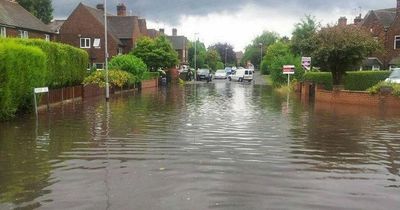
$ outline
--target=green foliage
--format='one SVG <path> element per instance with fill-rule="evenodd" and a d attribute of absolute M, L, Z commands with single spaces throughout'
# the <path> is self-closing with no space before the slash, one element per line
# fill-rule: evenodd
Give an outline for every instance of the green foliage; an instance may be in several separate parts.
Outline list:
<path fill-rule="evenodd" d="M 269 75 L 270 73 L 269 69 L 268 68 L 268 64 L 267 60 L 263 59 L 261 65 L 261 73 L 264 75 Z"/>
<path fill-rule="evenodd" d="M 344 80 L 345 89 L 349 90 L 353 90 L 364 91 L 382 81 L 389 77 L 390 73 L 389 71 L 360 71 L 356 72 L 349 72 L 345 75 Z"/>
<path fill-rule="evenodd" d="M 211 69 L 212 70 L 214 71 L 217 70 L 217 66 L 218 62 L 221 62 L 221 58 L 219 54 L 216 50 L 212 49 L 211 49 L 207 51 L 206 58 L 206 62 Z M 222 67 L 222 68 L 223 69 L 225 67 Z M 223 65 L 223 63 L 221 64 Z"/>
<path fill-rule="evenodd" d="M 39 19 L 46 24 L 50 23 L 50 22 L 53 18 L 52 14 L 53 12 L 52 1 L 50 0 L 17 0 L 18 3 L 28 11 L 38 18 Z"/>
<path fill-rule="evenodd" d="M 376 94 L 380 93 L 383 88 L 388 88 L 392 90 L 392 94 L 396 96 L 400 97 L 400 84 L 396 83 L 391 83 L 383 81 L 379 82 L 379 83 L 372 87 L 367 90 L 370 94 Z"/>
<path fill-rule="evenodd" d="M 176 51 L 173 48 L 169 40 L 164 36 L 160 36 L 153 40 L 147 37 L 143 37 L 138 40 L 136 48 L 130 53 L 143 60 L 144 63 L 146 64 L 150 71 L 157 71 L 159 68 L 166 69 L 176 66 L 179 62 L 178 55 Z"/>
<path fill-rule="evenodd" d="M 5 42 L 0 44 L 0 120 L 8 119 L 14 116 L 17 112 L 32 108 L 33 106 L 33 88 L 45 85 L 45 79 L 46 75 L 42 73 L 46 66 L 46 55 L 37 47 L 24 46 L 13 42 Z"/>
<path fill-rule="evenodd" d="M 271 45 L 275 43 L 279 40 L 279 34 L 278 34 L 274 32 L 264 31 L 262 34 L 254 39 L 251 44 L 246 47 L 245 50 L 241 63 L 243 64 L 247 64 L 248 60 L 249 61 L 258 68 L 259 68 L 261 61 L 261 56 L 263 57 L 265 56 L 267 48 Z M 262 47 L 263 54 L 261 55 L 261 49 Z"/>
<path fill-rule="evenodd" d="M 143 76 L 143 80 L 149 80 L 158 79 L 160 77 L 160 73 L 158 72 L 145 72 Z"/>
<path fill-rule="evenodd" d="M 128 72 L 121 70 L 109 70 L 109 83 L 113 86 L 121 88 L 128 85 L 133 85 L 138 79 L 132 74 Z M 106 75 L 104 70 L 100 70 L 102 71 L 97 71 L 93 73 L 89 76 L 84 79 L 83 84 L 85 85 L 94 84 L 99 86 L 100 87 L 104 88 L 106 85 L 105 79 Z"/>
<path fill-rule="evenodd" d="M 45 82 L 46 81 L 45 85 L 51 88 L 56 88 L 75 85 L 81 84 L 86 74 L 88 61 L 88 55 L 86 51 L 67 45 L 59 43 L 51 42 L 46 41 L 37 39 L 8 39 L 0 39 L 0 43 L 4 43 L 13 42 L 24 45 L 29 46 L 34 46 L 39 48 L 45 53 L 47 62 L 46 68 L 42 69 L 42 74 L 46 76 Z"/>
<path fill-rule="evenodd" d="M 220 61 L 218 61 L 216 67 L 217 71 L 219 69 L 224 69 L 224 64 Z"/>
<path fill-rule="evenodd" d="M 144 73 L 148 70 L 146 65 L 141 59 L 136 57 L 132 55 L 119 55 L 112 58 L 109 64 L 109 68 L 112 69 L 116 69 L 125 71 L 130 73 L 138 80 L 137 82 L 141 81 L 143 78 Z"/>
<path fill-rule="evenodd" d="M 378 83 L 386 79 L 391 73 L 387 71 L 359 71 L 357 72 L 347 72 L 343 79 L 344 81 L 344 87 L 346 90 L 359 91 L 364 91 Z M 313 82 L 324 85 L 327 90 L 332 90 L 333 86 L 332 73 L 328 72 L 306 72 L 303 81 Z"/>
<path fill-rule="evenodd" d="M 211 46 L 208 49 L 208 51 L 216 50 L 214 51 L 218 52 L 219 56 L 224 64 L 226 65 L 224 66 L 236 66 L 237 61 L 236 58 L 236 54 L 233 49 L 233 46 L 227 43 L 218 43 Z M 208 63 L 206 62 L 210 68 L 213 63 Z"/>
<path fill-rule="evenodd" d="M 326 27 L 321 30 L 313 37 L 312 56 L 319 67 L 326 69 L 333 73 L 333 85 L 339 85 L 343 82 L 342 79 L 347 69 L 349 69 L 353 66 L 359 65 L 364 58 L 381 48 L 381 44 L 374 40 L 370 33 L 359 27 L 335 26 L 333 27 Z"/>
<path fill-rule="evenodd" d="M 332 78 L 332 74 L 329 72 L 308 72 L 304 74 L 303 82 L 304 81 L 311 82 L 323 85 L 327 90 L 332 90 L 333 88 Z"/>
<path fill-rule="evenodd" d="M 200 42 L 201 41 L 197 41 L 195 42 L 190 42 L 189 44 L 188 53 L 189 61 L 189 65 L 194 68 L 195 68 L 195 64 L 194 60 L 195 54 L 195 47 L 196 49 L 196 67 L 199 68 L 204 68 L 206 63 L 206 59 L 207 51 L 205 46 L 204 43 Z M 196 47 L 195 45 L 196 43 Z"/>
<path fill-rule="evenodd" d="M 295 65 L 296 69 L 295 74 L 293 79 L 301 80 L 303 76 L 304 72 L 302 69 L 300 64 L 301 60 L 299 57 L 293 55 L 291 51 L 288 43 L 278 42 L 269 47 L 266 55 L 263 59 L 267 67 L 270 71 L 271 78 L 274 86 L 279 86 L 287 82 L 287 75 L 282 74 L 282 69 L 284 65 Z"/>
<path fill-rule="evenodd" d="M 292 42 L 291 46 L 292 50 L 296 55 L 305 56 L 309 56 L 311 55 L 313 51 L 312 46 L 314 45 L 313 42 L 313 38 L 320 27 L 320 23 L 316 21 L 315 17 L 310 16 L 306 16 L 305 18 L 300 21 L 302 22 L 295 24 L 295 29 L 292 34 Z"/>

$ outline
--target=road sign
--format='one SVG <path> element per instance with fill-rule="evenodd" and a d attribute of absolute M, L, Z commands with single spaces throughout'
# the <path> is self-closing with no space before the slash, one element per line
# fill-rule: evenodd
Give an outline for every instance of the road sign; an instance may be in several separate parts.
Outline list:
<path fill-rule="evenodd" d="M 283 68 L 283 74 L 288 74 L 286 75 L 295 74 L 295 66 L 293 65 L 284 65 Z"/>
<path fill-rule="evenodd" d="M 302 57 L 302 62 L 301 60 L 302 66 L 305 70 L 311 70 L 311 59 L 312 61 L 311 57 Z"/>
<path fill-rule="evenodd" d="M 39 93 L 45 93 L 49 92 L 49 91 L 48 87 L 43 87 L 39 88 L 35 88 L 34 90 L 34 93 L 38 94 Z"/>

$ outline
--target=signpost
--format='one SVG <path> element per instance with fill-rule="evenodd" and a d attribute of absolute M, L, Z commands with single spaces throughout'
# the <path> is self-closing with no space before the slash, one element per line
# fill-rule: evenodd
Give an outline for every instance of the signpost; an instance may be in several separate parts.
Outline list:
<path fill-rule="evenodd" d="M 37 104 L 36 94 L 47 93 L 47 107 L 49 110 L 49 91 L 48 87 L 41 87 L 39 88 L 34 88 L 34 98 L 35 112 L 37 117 L 38 113 Z"/>
<path fill-rule="evenodd" d="M 290 75 L 291 75 L 295 74 L 295 66 L 293 65 L 284 65 L 283 68 L 283 74 L 289 75 L 288 76 L 288 88 L 290 85 Z"/>
<path fill-rule="evenodd" d="M 311 64 L 312 58 L 310 57 L 302 57 L 302 62 L 301 60 L 302 66 L 303 68 L 308 71 L 311 70 Z"/>

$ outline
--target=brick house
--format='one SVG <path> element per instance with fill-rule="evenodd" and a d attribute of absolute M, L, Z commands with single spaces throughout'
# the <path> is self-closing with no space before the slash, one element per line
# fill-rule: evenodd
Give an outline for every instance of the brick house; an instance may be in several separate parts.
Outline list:
<path fill-rule="evenodd" d="M 104 5 L 100 4 L 93 8 L 82 3 L 80 3 L 60 28 L 59 33 L 59 41 L 63 43 L 69 44 L 79 48 L 85 49 L 89 53 L 90 63 L 98 68 L 103 68 L 105 62 L 104 39 Z M 137 39 L 143 36 L 147 36 L 147 31 L 146 20 L 135 16 L 126 16 L 126 8 L 124 4 L 118 4 L 117 9 L 117 16 L 108 14 L 108 30 L 107 34 L 108 38 L 108 52 L 110 58 L 119 54 L 129 53 L 135 47 Z"/>
<path fill-rule="evenodd" d="M 52 32 L 50 28 L 29 12 L 13 0 L 0 0 L 0 37 L 10 37 L 31 38 L 44 39 L 49 41 L 54 40 L 56 35 Z"/>
<path fill-rule="evenodd" d="M 375 66 L 380 64 L 380 68 L 390 68 L 396 66 L 400 66 L 400 0 L 396 0 L 397 2 L 397 8 L 391 8 L 387 9 L 373 10 L 369 11 L 362 21 L 360 21 L 359 25 L 364 28 L 371 33 L 374 38 L 382 42 L 384 45 L 385 52 L 379 54 L 373 55 L 364 62 L 364 64 L 367 63 L 372 64 L 374 69 Z"/>
<path fill-rule="evenodd" d="M 188 46 L 189 42 L 187 38 L 184 36 L 178 36 L 176 27 L 175 29 L 174 27 L 172 30 L 172 36 L 170 36 L 166 35 L 166 36 L 171 43 L 174 50 L 178 53 L 178 57 L 180 62 L 180 66 L 184 65 L 188 65 Z M 164 34 L 164 29 L 160 29 L 160 34 Z"/>

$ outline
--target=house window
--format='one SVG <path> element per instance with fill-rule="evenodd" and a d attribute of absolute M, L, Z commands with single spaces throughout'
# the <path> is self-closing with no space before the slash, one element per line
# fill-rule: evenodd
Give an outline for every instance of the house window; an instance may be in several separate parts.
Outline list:
<path fill-rule="evenodd" d="M 93 64 L 96 68 L 97 69 L 104 69 L 104 63 L 95 63 Z"/>
<path fill-rule="evenodd" d="M 80 48 L 90 48 L 91 44 L 91 39 L 89 38 L 80 38 Z"/>
<path fill-rule="evenodd" d="M 394 49 L 399 49 L 400 47 L 400 34 L 399 36 L 395 36 L 394 45 Z"/>
<path fill-rule="evenodd" d="M 46 41 L 50 41 L 50 35 L 46 34 L 45 35 L 45 39 Z"/>
<path fill-rule="evenodd" d="M 20 30 L 19 29 L 19 34 L 20 38 L 29 38 L 29 36 L 28 31 Z"/>
<path fill-rule="evenodd" d="M 0 37 L 6 37 L 6 28 L 4 27 L 0 27 Z"/>
<path fill-rule="evenodd" d="M 118 48 L 118 55 L 122 55 L 123 53 L 123 49 L 122 48 Z"/>
<path fill-rule="evenodd" d="M 94 48 L 98 48 L 99 50 L 100 46 L 100 38 L 95 38 L 93 42 L 93 46 Z"/>

